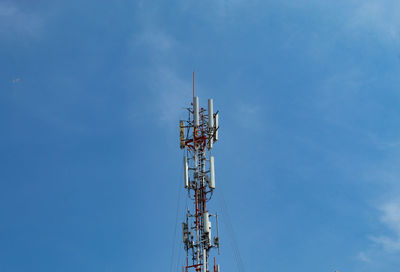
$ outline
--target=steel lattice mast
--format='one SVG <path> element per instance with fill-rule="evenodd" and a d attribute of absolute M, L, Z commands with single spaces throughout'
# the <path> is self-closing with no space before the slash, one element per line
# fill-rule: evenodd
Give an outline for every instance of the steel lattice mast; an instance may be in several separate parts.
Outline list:
<path fill-rule="evenodd" d="M 218 221 L 218 215 L 210 213 L 207 206 L 207 202 L 212 198 L 215 187 L 215 181 L 214 158 L 211 154 L 213 143 L 218 140 L 218 112 L 213 113 L 213 100 L 209 98 L 207 110 L 199 107 L 199 98 L 194 96 L 194 72 L 193 74 L 193 101 L 190 107 L 187 108 L 188 114 L 187 120 L 180 120 L 180 148 L 184 150 L 184 186 L 187 188 L 188 196 L 193 202 L 192 208 L 187 210 L 185 222 L 182 223 L 182 231 L 184 247 L 186 252 L 186 265 L 183 266 L 183 272 L 187 272 L 191 270 L 198 272 L 208 272 L 210 271 L 219 272 L 219 265 L 215 265 L 215 256 L 213 263 L 213 269 L 209 268 L 210 258 L 209 252 L 213 248 L 219 248 Z M 211 226 L 213 220 L 216 224 L 216 236 L 212 237 Z"/>

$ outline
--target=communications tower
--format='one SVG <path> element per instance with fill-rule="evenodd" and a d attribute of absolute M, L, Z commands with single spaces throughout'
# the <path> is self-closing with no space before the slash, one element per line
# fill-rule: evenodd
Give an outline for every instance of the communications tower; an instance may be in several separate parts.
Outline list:
<path fill-rule="evenodd" d="M 213 247 L 219 250 L 218 217 L 217 213 L 212 213 L 207 205 L 208 201 L 212 198 L 215 188 L 215 181 L 214 158 L 211 154 L 213 143 L 218 140 L 218 111 L 214 114 L 213 107 L 213 100 L 208 98 L 208 108 L 206 109 L 199 106 L 199 98 L 194 95 L 194 72 L 193 75 L 193 101 L 187 111 L 188 115 L 186 120 L 180 120 L 180 148 L 185 150 L 183 159 L 184 167 L 184 186 L 187 190 L 188 196 L 192 201 L 193 206 L 186 211 L 186 218 L 182 225 L 182 231 L 184 247 L 186 252 L 186 263 L 181 270 L 184 272 L 194 271 L 199 272 L 220 272 L 219 266 L 215 262 L 215 256 L 213 259 L 212 265 L 210 265 L 210 251 Z M 212 237 L 211 222 L 215 222 L 216 230 L 216 235 Z"/>

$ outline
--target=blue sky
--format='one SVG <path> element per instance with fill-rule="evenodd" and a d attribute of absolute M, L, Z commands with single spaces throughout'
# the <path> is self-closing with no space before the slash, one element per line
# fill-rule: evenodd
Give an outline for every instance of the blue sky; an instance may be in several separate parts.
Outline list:
<path fill-rule="evenodd" d="M 0 1 L 0 271 L 176 271 L 182 259 L 181 235 L 175 229 L 176 219 L 180 223 L 186 202 L 182 185 L 182 155 L 178 145 L 178 123 L 191 99 L 192 70 L 196 70 L 196 92 L 204 106 L 209 97 L 214 98 L 214 107 L 220 111 L 220 140 L 214 147 L 217 193 L 210 205 L 222 215 L 221 232 L 221 255 L 217 257 L 223 271 L 239 271 L 234 258 L 234 245 L 238 246 L 245 271 L 350 271 L 354 272 L 397 271 L 400 264 L 400 125 L 400 18 L 400 3 L 394 0 L 282 1 L 205 0 L 147 1 Z M 228 214 L 234 230 L 229 229 Z"/>

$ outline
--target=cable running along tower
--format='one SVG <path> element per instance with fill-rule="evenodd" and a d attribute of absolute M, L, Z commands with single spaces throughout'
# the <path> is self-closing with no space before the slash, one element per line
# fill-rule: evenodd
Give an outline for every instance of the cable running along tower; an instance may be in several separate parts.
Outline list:
<path fill-rule="evenodd" d="M 215 187 L 215 181 L 214 158 L 211 154 L 213 143 L 218 140 L 218 111 L 213 113 L 213 100 L 208 98 L 208 106 L 207 110 L 199 107 L 199 98 L 194 96 L 194 79 L 195 75 L 193 72 L 193 101 L 187 110 L 188 114 L 187 119 L 180 121 L 180 148 L 184 150 L 184 186 L 187 190 L 188 196 L 193 202 L 193 206 L 186 211 L 186 218 L 182 225 L 183 242 L 186 253 L 186 263 L 182 268 L 183 272 L 195 271 L 196 272 L 220 272 L 219 266 L 215 262 L 215 256 L 213 259 L 213 264 L 210 266 L 210 249 L 217 248 L 219 252 L 218 217 L 217 213 L 213 214 L 208 209 L 207 203 L 212 198 Z M 211 226 L 211 222 L 215 222 L 216 230 L 216 235 L 212 237 Z"/>

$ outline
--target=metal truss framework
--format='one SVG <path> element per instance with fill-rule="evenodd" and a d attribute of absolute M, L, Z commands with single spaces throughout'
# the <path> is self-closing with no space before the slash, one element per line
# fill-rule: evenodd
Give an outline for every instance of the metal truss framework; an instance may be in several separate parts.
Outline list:
<path fill-rule="evenodd" d="M 187 190 L 188 196 L 193 202 L 193 206 L 186 211 L 186 220 L 182 224 L 182 231 L 184 247 L 186 252 L 186 263 L 181 271 L 186 272 L 193 270 L 197 272 L 208 272 L 210 271 L 219 272 L 219 266 L 215 262 L 215 256 L 213 260 L 213 268 L 211 271 L 209 266 L 210 260 L 210 250 L 215 247 L 219 250 L 218 215 L 210 213 L 207 206 L 207 202 L 212 198 L 215 187 L 215 181 L 214 158 L 211 154 L 213 143 L 218 140 L 218 112 L 213 113 L 213 99 L 208 99 L 208 109 L 199 108 L 199 101 L 198 97 L 193 97 L 193 102 L 189 108 L 187 108 L 188 115 L 187 120 L 180 120 L 180 148 L 184 150 L 184 185 Z M 213 220 L 216 226 L 216 236 L 212 237 L 211 226 Z"/>

